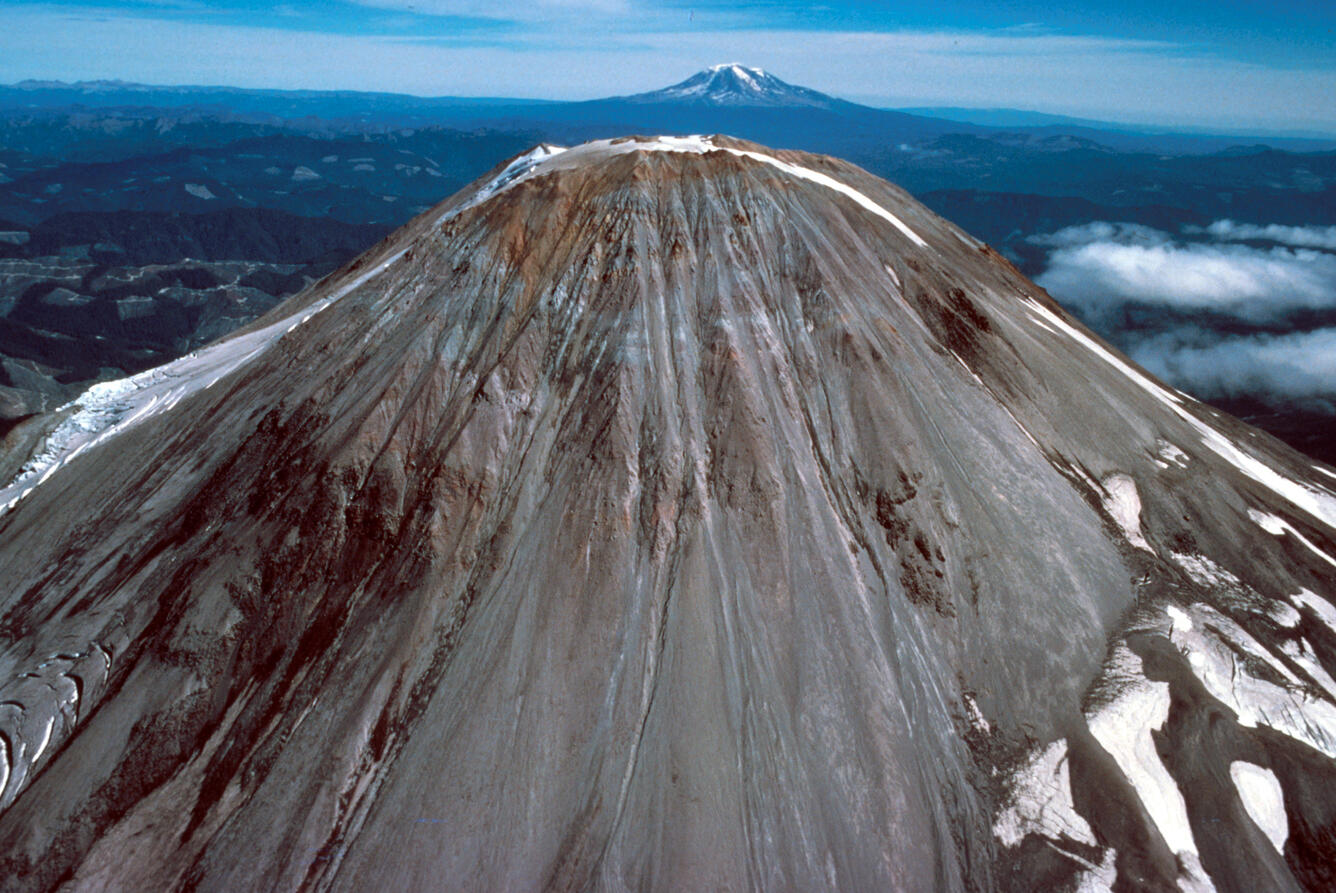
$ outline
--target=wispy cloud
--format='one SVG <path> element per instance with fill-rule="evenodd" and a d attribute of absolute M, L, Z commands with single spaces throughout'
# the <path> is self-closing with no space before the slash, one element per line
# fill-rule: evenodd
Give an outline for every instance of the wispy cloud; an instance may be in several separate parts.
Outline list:
<path fill-rule="evenodd" d="M 1215 222 L 1206 227 L 1187 227 L 1184 232 L 1207 235 L 1221 241 L 1268 241 L 1298 247 L 1317 248 L 1336 251 L 1336 226 L 1294 226 L 1273 224 L 1263 225 L 1246 224 L 1224 219 Z"/>
<path fill-rule="evenodd" d="M 1043 233 L 1030 236 L 1025 241 L 1043 247 L 1067 249 L 1107 243 L 1122 245 L 1165 245 L 1173 240 L 1169 234 L 1145 225 L 1132 223 L 1096 221 L 1064 228 L 1054 233 Z"/>
<path fill-rule="evenodd" d="M 632 0 L 531 0 L 521 6 L 497 3 L 492 0 L 353 0 L 357 5 L 408 12 L 419 15 L 454 17 L 478 17 L 522 21 L 537 18 L 546 19 L 560 15 L 609 14 L 625 14 L 633 8 Z"/>

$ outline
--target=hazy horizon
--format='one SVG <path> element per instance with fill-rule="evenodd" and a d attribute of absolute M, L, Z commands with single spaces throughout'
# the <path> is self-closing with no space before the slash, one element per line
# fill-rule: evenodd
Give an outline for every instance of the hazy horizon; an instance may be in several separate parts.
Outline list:
<path fill-rule="evenodd" d="M 1290 129 L 1275 127 L 1240 126 L 1176 123 L 1159 120 L 1100 118 L 1014 106 L 976 105 L 935 105 L 886 104 L 873 97 L 860 97 L 822 91 L 835 98 L 873 108 L 925 115 L 935 114 L 948 120 L 966 121 L 968 116 L 947 116 L 946 112 L 1007 113 L 1081 125 L 1106 125 L 1144 130 L 1210 135 L 1250 137 L 1336 139 L 1336 124 L 1329 129 Z M 66 80 L 58 78 L 25 78 L 21 80 L 1 83 L 0 87 L 20 88 L 29 85 L 74 87 L 106 84 L 169 90 L 228 90 L 304 94 L 333 93 L 402 96 L 426 100 L 449 100 L 533 103 L 537 105 L 598 100 L 628 95 L 624 93 L 608 93 L 568 99 L 555 99 L 524 95 L 471 95 L 459 93 L 417 93 L 387 90 L 357 90 L 345 88 L 318 88 L 259 86 L 181 81 L 176 83 L 152 83 L 121 78 L 100 78 L 80 80 Z M 1032 123 L 990 126 L 1042 126 L 1046 121 L 1038 120 Z M 685 78 L 680 78 L 657 86 L 665 87 Z M 797 86 L 809 86 L 780 77 Z"/>
<path fill-rule="evenodd" d="M 302 0 L 271 7 L 244 0 L 215 3 L 175 0 L 106 3 L 60 0 L 9 5 L 0 37 L 0 81 L 114 79 L 154 85 L 215 85 L 251 89 L 350 90 L 440 96 L 583 100 L 657 89 L 712 64 L 735 61 L 765 69 L 787 81 L 872 106 L 1015 109 L 1141 126 L 1273 133 L 1336 133 L 1336 10 L 1314 10 L 1295 4 L 1270 4 L 1264 11 L 1193 2 L 1133 5 L 1104 2 L 1073 11 L 1021 0 L 999 9 L 950 3 L 934 9 L 852 2 L 829 3 L 818 10 L 787 0 L 726 4 L 647 0 L 543 0 L 527 4 L 486 4 L 472 0 L 368 0 L 315 4 Z"/>

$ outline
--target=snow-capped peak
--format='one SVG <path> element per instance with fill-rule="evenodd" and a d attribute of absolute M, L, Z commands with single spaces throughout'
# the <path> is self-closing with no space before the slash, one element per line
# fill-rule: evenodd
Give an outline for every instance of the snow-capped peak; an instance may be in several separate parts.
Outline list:
<path fill-rule="evenodd" d="M 733 62 L 714 65 L 700 71 L 686 80 L 661 90 L 628 97 L 631 101 L 651 103 L 687 103 L 695 105 L 741 106 L 799 106 L 828 108 L 837 101 L 819 92 L 789 84 L 761 69 Z"/>
<path fill-rule="evenodd" d="M 769 77 L 763 69 L 745 66 L 739 63 L 724 63 L 711 66 L 706 70 L 712 73 L 728 72 L 735 78 L 747 83 L 756 84 L 755 78 L 763 79 Z"/>

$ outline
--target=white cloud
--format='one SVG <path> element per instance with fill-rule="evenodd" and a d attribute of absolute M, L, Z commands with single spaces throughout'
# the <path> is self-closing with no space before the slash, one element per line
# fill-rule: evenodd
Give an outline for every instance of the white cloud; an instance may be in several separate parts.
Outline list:
<path fill-rule="evenodd" d="M 488 18 L 506 20 L 544 20 L 567 15 L 602 14 L 621 14 L 631 11 L 631 0 L 530 0 L 522 5 L 504 4 L 489 0 L 351 0 L 357 5 L 412 13 L 420 15 Z"/>
<path fill-rule="evenodd" d="M 1184 232 L 1208 235 L 1220 241 L 1240 241 L 1257 240 L 1274 242 L 1292 246 L 1336 250 L 1336 226 L 1293 226 L 1270 224 L 1262 226 L 1251 224 L 1238 223 L 1228 219 L 1216 221 L 1206 227 L 1187 227 Z"/>
<path fill-rule="evenodd" d="M 1253 397 L 1273 406 L 1300 403 L 1328 412 L 1336 412 L 1336 327 L 1277 333 L 1289 313 L 1301 309 L 1336 309 L 1336 254 L 1296 247 L 1258 248 L 1225 240 L 1266 238 L 1273 242 L 1317 244 L 1325 228 L 1245 225 L 1224 221 L 1193 231 L 1222 241 L 1184 243 L 1164 232 L 1140 225 L 1096 222 L 1029 239 L 1033 243 L 1052 248 L 1048 269 L 1035 280 L 1114 342 L 1123 345 L 1135 361 L 1173 385 L 1204 399 Z M 1225 332 L 1183 322 L 1195 310 L 1233 318 Z M 1141 313 L 1130 321 L 1119 312 L 1129 304 L 1162 308 L 1172 313 Z M 1264 326 L 1270 333 L 1247 332 Z"/>
<path fill-rule="evenodd" d="M 1331 402 L 1336 396 L 1336 327 L 1287 334 L 1219 338 L 1195 330 L 1170 332 L 1139 344 L 1131 352 L 1132 358 L 1152 372 L 1176 386 L 1206 399 L 1251 396 L 1272 403 L 1319 401 Z"/>
<path fill-rule="evenodd" d="M 1143 226 L 1092 224 L 1059 231 L 1039 243 L 1057 246 L 1048 261 L 1048 269 L 1035 280 L 1058 299 L 1074 305 L 1098 319 L 1126 304 L 1157 305 L 1184 311 L 1207 310 L 1256 321 L 1276 319 L 1295 309 L 1336 307 L 1336 255 L 1313 250 L 1282 247 L 1263 249 L 1244 245 L 1205 243 L 1175 243 L 1168 235 Z"/>

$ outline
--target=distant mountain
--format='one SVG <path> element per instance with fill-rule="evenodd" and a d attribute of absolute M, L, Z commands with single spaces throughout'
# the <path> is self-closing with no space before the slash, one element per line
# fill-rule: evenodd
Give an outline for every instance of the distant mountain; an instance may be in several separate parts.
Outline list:
<path fill-rule="evenodd" d="M 625 97 L 628 102 L 649 103 L 671 103 L 731 107 L 809 107 L 827 109 L 854 105 L 808 88 L 792 85 L 758 68 L 745 67 L 737 63 L 728 63 L 707 68 L 678 83 L 664 89 Z"/>
<path fill-rule="evenodd" d="M 566 143 L 613 137 L 627 133 L 730 133 L 767 144 L 857 158 L 877 148 L 918 143 L 957 133 L 988 133 L 987 128 L 867 106 L 841 100 L 809 88 L 792 85 L 758 68 L 732 63 L 709 67 L 667 88 L 646 93 L 537 107 L 493 110 L 509 117 L 488 119 L 486 109 L 475 109 L 471 125 L 522 127 L 543 134 L 545 140 Z"/>

